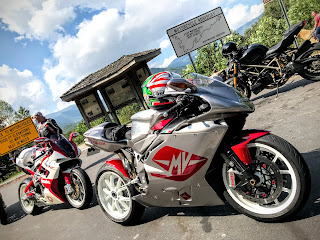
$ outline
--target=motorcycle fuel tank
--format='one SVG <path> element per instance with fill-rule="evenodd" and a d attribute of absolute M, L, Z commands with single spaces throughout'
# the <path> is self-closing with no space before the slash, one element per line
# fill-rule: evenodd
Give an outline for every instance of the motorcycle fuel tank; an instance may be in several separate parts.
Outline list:
<path fill-rule="evenodd" d="M 240 63 L 245 64 L 257 64 L 261 62 L 265 57 L 268 50 L 269 49 L 265 46 L 261 44 L 251 44 L 248 49 L 245 51 L 240 59 Z"/>

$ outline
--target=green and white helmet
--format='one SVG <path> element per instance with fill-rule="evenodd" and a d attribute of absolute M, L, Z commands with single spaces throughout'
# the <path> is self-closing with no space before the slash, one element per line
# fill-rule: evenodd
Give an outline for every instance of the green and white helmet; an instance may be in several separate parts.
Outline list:
<path fill-rule="evenodd" d="M 166 88 L 167 84 L 167 82 L 173 78 L 180 77 L 180 76 L 174 73 L 168 72 L 159 72 L 161 73 L 154 74 L 148 77 L 142 86 L 143 95 L 146 102 L 149 107 L 155 109 L 164 108 L 168 106 L 169 105 L 174 103 L 172 99 L 168 99 L 164 98 L 164 92 Z"/>

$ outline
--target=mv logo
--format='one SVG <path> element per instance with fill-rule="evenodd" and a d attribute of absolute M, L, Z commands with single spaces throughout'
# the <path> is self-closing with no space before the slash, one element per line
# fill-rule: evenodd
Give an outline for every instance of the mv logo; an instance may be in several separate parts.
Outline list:
<path fill-rule="evenodd" d="M 183 181 L 187 179 L 193 175 L 206 163 L 208 159 L 197 155 L 193 154 L 174 148 L 167 146 L 165 146 L 157 152 L 152 160 L 165 170 L 165 175 L 161 174 L 151 173 L 152 176 L 177 181 Z"/>

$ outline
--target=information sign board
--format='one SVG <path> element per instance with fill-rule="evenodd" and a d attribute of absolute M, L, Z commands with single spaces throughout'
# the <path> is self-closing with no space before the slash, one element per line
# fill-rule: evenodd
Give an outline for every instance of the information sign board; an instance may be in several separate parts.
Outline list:
<path fill-rule="evenodd" d="M 1 130 L 0 131 L 0 156 L 4 155 L 17 149 L 31 142 L 35 139 L 39 137 L 37 130 L 33 122 L 31 117 L 30 116 L 12 125 Z"/>
<path fill-rule="evenodd" d="M 216 41 L 226 36 L 231 34 L 231 32 L 221 8 L 222 7 L 217 8 L 212 10 L 199 16 L 167 30 L 167 34 L 178 58 L 193 51 L 212 42 Z"/>

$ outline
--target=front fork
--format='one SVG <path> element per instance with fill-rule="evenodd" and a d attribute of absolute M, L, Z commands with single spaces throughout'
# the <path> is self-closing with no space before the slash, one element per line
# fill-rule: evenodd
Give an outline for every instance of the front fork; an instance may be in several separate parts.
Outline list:
<path fill-rule="evenodd" d="M 233 63 L 234 67 L 234 88 L 236 89 L 237 88 L 237 84 L 238 70 L 238 64 L 235 62 Z"/>
<path fill-rule="evenodd" d="M 252 141 L 258 138 L 268 134 L 270 132 L 264 131 L 247 130 L 244 135 L 241 142 L 231 147 L 228 144 L 224 143 L 222 147 L 224 148 L 222 156 L 228 165 L 229 164 L 232 168 L 234 168 L 239 172 L 239 176 L 241 180 L 239 184 L 234 187 L 238 187 L 249 184 L 253 186 L 257 183 L 253 172 L 250 167 L 252 161 L 250 153 L 248 147 L 247 149 L 247 144 Z"/>
<path fill-rule="evenodd" d="M 71 177 L 70 179 L 70 174 L 71 170 L 67 170 L 67 171 L 62 172 L 65 182 L 64 191 L 65 189 L 65 194 L 67 195 L 71 195 L 74 191 L 74 190 L 71 184 L 72 182 Z"/>

